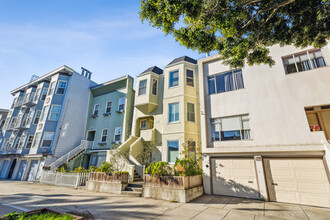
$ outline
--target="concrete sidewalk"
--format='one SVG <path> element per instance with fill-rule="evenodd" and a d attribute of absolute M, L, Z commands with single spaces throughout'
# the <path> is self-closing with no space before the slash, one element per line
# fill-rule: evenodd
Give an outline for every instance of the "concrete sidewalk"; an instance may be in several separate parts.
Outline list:
<path fill-rule="evenodd" d="M 324 208 L 290 204 L 266 202 L 221 196 L 213 196 L 205 195 L 189 203 L 171 203 L 166 201 L 142 198 L 131 198 L 126 196 L 92 192 L 79 189 L 73 189 L 25 182 L 5 181 L 0 181 L 0 216 L 13 211 L 18 211 L 33 210 L 39 208 L 48 207 L 60 211 L 77 213 L 83 213 L 96 219 L 202 219 L 223 219 L 228 220 L 233 219 L 246 220 L 251 219 L 255 220 L 270 219 L 304 219 L 308 220 L 321 219 L 330 219 L 330 209 Z"/>

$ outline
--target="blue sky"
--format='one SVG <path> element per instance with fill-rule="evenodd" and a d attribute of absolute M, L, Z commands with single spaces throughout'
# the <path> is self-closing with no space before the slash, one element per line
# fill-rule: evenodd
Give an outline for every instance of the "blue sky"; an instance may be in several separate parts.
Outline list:
<path fill-rule="evenodd" d="M 149 67 L 155 65 L 162 68 L 175 58 L 185 55 L 198 59 L 204 56 L 183 47 L 170 36 L 165 36 L 164 33 L 146 23 L 142 23 L 138 15 L 140 5 L 139 1 L 127 0 L 32 0 L 28 1 L 22 0 L 0 0 L 0 108 L 9 108 L 13 99 L 9 91 L 29 81 L 32 75 L 43 75 L 65 64 L 79 72 L 82 66 L 93 72 L 92 78 L 95 82 L 100 83 L 128 74 L 134 77 Z"/>

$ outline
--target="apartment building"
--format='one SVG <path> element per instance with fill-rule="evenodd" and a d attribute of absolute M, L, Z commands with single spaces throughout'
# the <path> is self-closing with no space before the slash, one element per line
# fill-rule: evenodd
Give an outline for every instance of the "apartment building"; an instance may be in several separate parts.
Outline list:
<path fill-rule="evenodd" d="M 163 70 L 156 66 L 151 67 L 146 70 L 137 76 L 133 119 L 132 136 L 124 143 L 119 147 L 130 147 L 130 165 L 134 166 L 141 178 L 144 174 L 138 156 L 143 149 L 143 145 L 147 142 L 151 142 L 156 145 L 157 149 L 150 158 L 150 162 L 157 161 L 165 161 L 174 163 L 178 157 L 179 159 L 183 144 L 189 144 L 196 148 L 200 141 L 199 130 L 199 101 L 197 71 L 197 61 L 189 57 L 185 56 L 173 60 Z"/>
<path fill-rule="evenodd" d="M 203 157 L 204 183 L 205 193 L 267 200 L 292 203 L 330 207 L 330 177 L 329 173 L 330 157 L 330 95 L 330 48 L 329 43 L 326 47 L 319 49 L 309 47 L 303 49 L 292 46 L 281 47 L 277 46 L 270 47 L 270 54 L 277 63 L 272 67 L 265 65 L 246 66 L 240 69 L 232 69 L 222 64 L 221 56 L 215 55 L 198 60 L 201 108 L 201 138 Z"/>
<path fill-rule="evenodd" d="M 3 128 L 5 124 L 5 123 L 9 110 L 5 109 L 0 109 L 0 143 L 1 145 L 1 140 L 3 139 L 1 139 L 3 135 Z"/>
<path fill-rule="evenodd" d="M 106 160 L 106 156 L 107 150 L 117 147 L 127 139 L 129 138 L 131 134 L 133 110 L 134 106 L 134 96 L 133 83 L 134 79 L 130 76 L 128 75 L 100 84 L 94 86 L 90 88 L 90 100 L 87 118 L 87 126 L 85 139 L 91 142 L 90 146 L 85 155 L 84 161 L 83 165 L 87 168 L 91 166 L 100 166 L 101 162 Z"/>
<path fill-rule="evenodd" d="M 33 78 L 31 81 L 11 91 L 11 93 L 14 97 L 13 103 L 6 119 L 4 127 L 4 134 L 1 146 L 0 159 L 0 178 L 22 180 L 34 180 L 38 177 L 43 166 L 47 166 L 80 144 L 80 142 L 83 138 L 86 125 L 88 108 L 89 94 L 89 87 L 95 85 L 91 79 L 91 73 L 82 68 L 82 75 L 65 65 L 40 77 Z"/>

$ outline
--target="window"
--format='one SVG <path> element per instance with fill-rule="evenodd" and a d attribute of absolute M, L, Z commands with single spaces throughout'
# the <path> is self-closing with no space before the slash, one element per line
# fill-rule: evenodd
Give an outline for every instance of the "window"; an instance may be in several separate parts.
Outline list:
<path fill-rule="evenodd" d="M 40 98 L 41 101 L 44 101 L 47 95 L 48 89 L 49 88 L 43 88 L 42 94 Z"/>
<path fill-rule="evenodd" d="M 112 101 L 108 101 L 106 105 L 106 113 L 110 113 L 111 111 Z"/>
<path fill-rule="evenodd" d="M 179 84 L 179 71 L 172 71 L 171 73 L 170 71 L 169 86 L 170 87 L 178 86 Z"/>
<path fill-rule="evenodd" d="M 171 103 L 173 104 L 169 104 L 169 123 L 174 122 L 178 122 L 179 120 L 179 103 Z"/>
<path fill-rule="evenodd" d="M 9 139 L 8 143 L 7 141 L 7 146 L 5 147 L 9 148 L 12 147 L 15 139 L 15 136 L 11 136 Z"/>
<path fill-rule="evenodd" d="M 33 124 L 36 124 L 34 125 L 38 124 L 40 118 L 41 112 L 41 110 L 37 110 L 39 111 L 36 111 L 36 114 L 34 119 Z"/>
<path fill-rule="evenodd" d="M 158 81 L 155 79 L 153 79 L 152 84 L 152 93 L 153 95 L 157 95 L 157 93 Z"/>
<path fill-rule="evenodd" d="M 66 85 L 67 85 L 67 81 L 59 81 L 57 89 L 56 94 L 63 95 L 65 93 Z"/>
<path fill-rule="evenodd" d="M 27 143 L 25 148 L 30 149 L 28 148 L 32 148 L 31 147 L 34 137 L 35 136 L 31 135 L 28 137 Z"/>
<path fill-rule="evenodd" d="M 101 143 L 102 143 L 106 142 L 108 133 L 108 129 L 104 129 L 102 130 L 101 139 Z"/>
<path fill-rule="evenodd" d="M 121 127 L 117 127 L 116 129 L 115 127 L 115 132 L 114 141 L 116 142 L 120 142 L 121 138 L 122 128 Z"/>
<path fill-rule="evenodd" d="M 38 99 L 41 93 L 41 89 L 39 89 L 41 88 L 37 89 L 37 91 L 34 97 L 34 101 L 35 103 Z"/>
<path fill-rule="evenodd" d="M 61 109 L 61 105 L 52 105 L 51 111 L 49 116 L 49 120 L 53 121 L 57 121 L 59 117 Z"/>
<path fill-rule="evenodd" d="M 47 117 L 48 114 L 49 106 L 45 106 L 43 109 L 43 111 L 42 111 L 40 119 L 42 119 L 39 121 L 45 121 Z"/>
<path fill-rule="evenodd" d="M 41 133 L 36 133 L 36 135 L 34 139 L 32 144 L 32 148 L 34 148 L 38 146 L 41 136 Z"/>
<path fill-rule="evenodd" d="M 194 103 L 187 103 L 187 121 L 191 122 L 195 122 L 195 107 Z"/>
<path fill-rule="evenodd" d="M 140 122 L 140 129 L 143 130 L 147 129 L 147 119 L 141 119 Z"/>
<path fill-rule="evenodd" d="M 313 132 L 323 131 L 324 134 L 327 140 L 330 142 L 330 105 L 328 104 L 329 105 L 317 106 L 305 107 L 305 111 L 310 131 Z"/>
<path fill-rule="evenodd" d="M 286 74 L 290 74 L 292 73 L 305 71 L 325 66 L 326 65 L 324 59 L 320 50 L 309 50 L 311 51 L 306 51 L 298 54 L 294 54 L 289 56 L 284 57 L 283 60 L 285 68 Z"/>
<path fill-rule="evenodd" d="M 186 73 L 186 85 L 194 87 L 194 72 L 192 70 L 188 70 L 187 68 Z"/>
<path fill-rule="evenodd" d="M 26 135 L 24 134 L 20 137 L 18 147 L 20 150 L 23 146 L 26 138 Z"/>
<path fill-rule="evenodd" d="M 125 98 L 120 98 L 119 101 L 118 111 L 124 111 L 125 105 Z"/>
<path fill-rule="evenodd" d="M 243 78 L 242 75 L 242 71 L 240 68 L 239 70 L 231 71 L 215 75 L 209 76 L 208 79 L 208 84 L 209 94 L 221 93 L 240 89 L 244 88 Z"/>
<path fill-rule="evenodd" d="M 175 162 L 179 155 L 179 141 L 177 140 L 173 141 L 169 141 L 167 142 L 168 146 L 168 162 L 172 163 L 176 163 Z"/>
<path fill-rule="evenodd" d="M 42 147 L 51 147 L 52 142 L 54 137 L 54 132 L 45 132 L 44 135 L 42 145 Z"/>
<path fill-rule="evenodd" d="M 139 91 L 138 95 L 141 95 L 146 94 L 147 80 L 143 80 L 139 82 Z"/>
<path fill-rule="evenodd" d="M 93 115 L 96 116 L 98 115 L 99 109 L 99 104 L 96 104 L 94 107 L 94 111 Z"/>
<path fill-rule="evenodd" d="M 212 128 L 212 141 L 225 141 L 234 140 L 251 139 L 250 132 L 249 120 L 248 115 L 240 115 L 238 116 L 224 117 L 220 118 L 216 118 L 211 120 Z"/>
<path fill-rule="evenodd" d="M 54 90 L 55 90 L 55 86 L 56 82 L 53 82 L 51 83 L 49 89 L 50 87 L 48 94 L 49 95 L 53 94 Z"/>

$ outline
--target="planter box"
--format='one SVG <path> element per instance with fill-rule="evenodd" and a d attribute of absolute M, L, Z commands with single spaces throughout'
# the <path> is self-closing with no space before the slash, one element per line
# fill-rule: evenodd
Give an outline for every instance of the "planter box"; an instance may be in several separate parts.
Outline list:
<path fill-rule="evenodd" d="M 145 175 L 145 183 L 143 189 L 143 196 L 150 198 L 161 199 L 171 201 L 184 202 L 188 202 L 202 195 L 203 194 L 202 177 L 201 175 L 191 176 L 171 176 L 157 177 L 153 177 L 149 175 Z"/>
<path fill-rule="evenodd" d="M 37 212 L 41 212 L 42 214 L 45 213 L 52 213 L 62 215 L 69 215 L 73 217 L 74 219 L 75 220 L 83 220 L 86 218 L 79 216 L 69 213 L 65 213 L 53 210 L 47 208 L 43 208 L 41 209 L 34 210 L 32 211 L 26 212 L 26 214 L 33 214 Z M 2 217 L 0 217 L 0 219 L 5 219 Z"/>
<path fill-rule="evenodd" d="M 121 190 L 122 192 L 128 185 L 128 174 L 124 174 L 118 175 L 113 174 L 109 175 L 105 173 L 97 172 L 92 172 L 89 177 L 89 181 L 86 182 L 86 190 L 99 192 L 103 192 L 117 194 L 121 194 Z"/>

